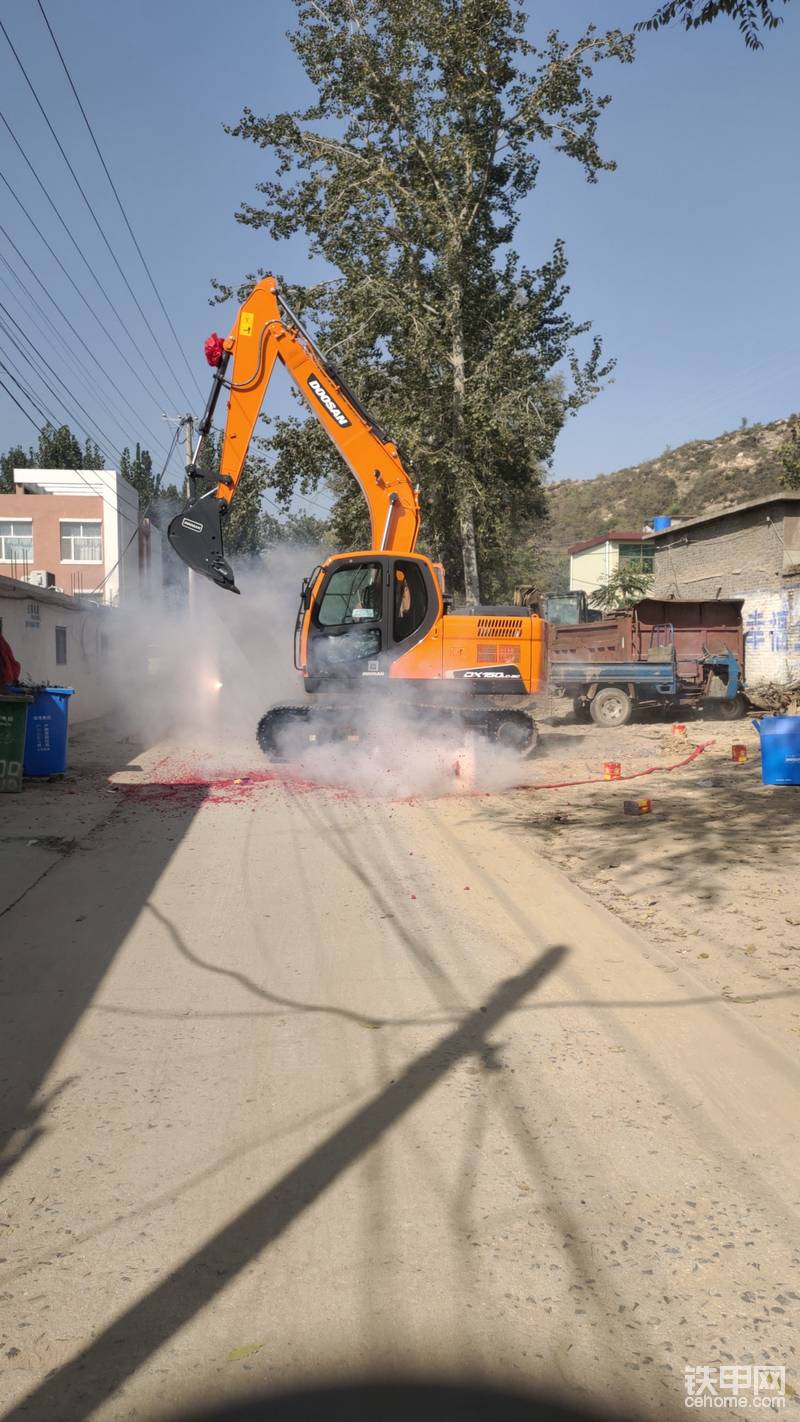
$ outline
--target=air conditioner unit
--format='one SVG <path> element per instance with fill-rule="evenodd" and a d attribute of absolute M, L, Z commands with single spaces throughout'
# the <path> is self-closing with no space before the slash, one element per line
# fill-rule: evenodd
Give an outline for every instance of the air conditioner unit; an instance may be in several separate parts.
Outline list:
<path fill-rule="evenodd" d="M 35 586 L 42 588 L 51 588 L 55 587 L 55 575 L 52 571 L 38 570 L 33 570 L 27 576 L 26 581 Z"/>

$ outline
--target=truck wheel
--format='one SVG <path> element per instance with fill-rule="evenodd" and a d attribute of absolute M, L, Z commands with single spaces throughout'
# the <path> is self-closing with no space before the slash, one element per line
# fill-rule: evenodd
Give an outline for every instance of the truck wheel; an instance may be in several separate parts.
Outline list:
<path fill-rule="evenodd" d="M 572 699 L 572 708 L 575 719 L 580 722 L 588 722 L 591 718 L 591 714 L 590 703 L 583 698 L 577 697 Z"/>
<path fill-rule="evenodd" d="M 604 727 L 615 727 L 627 724 L 631 718 L 632 712 L 632 701 L 626 692 L 620 688 L 614 687 L 605 687 L 598 691 L 590 704 L 590 712 L 592 720 L 597 724 Z"/>
<path fill-rule="evenodd" d="M 746 714 L 747 708 L 746 700 L 740 692 L 730 699 L 706 702 L 704 707 L 706 715 L 724 721 L 734 721 L 740 719 Z"/>

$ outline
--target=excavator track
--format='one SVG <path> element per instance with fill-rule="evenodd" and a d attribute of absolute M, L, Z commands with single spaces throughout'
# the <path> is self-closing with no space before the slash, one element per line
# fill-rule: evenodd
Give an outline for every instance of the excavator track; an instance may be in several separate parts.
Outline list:
<path fill-rule="evenodd" d="M 363 741 L 363 706 L 301 703 L 271 707 L 262 717 L 257 726 L 257 741 L 264 754 L 275 760 L 290 759 L 308 746 Z M 414 732 L 438 731 L 477 734 L 486 740 L 523 754 L 535 749 L 539 734 L 532 715 L 524 709 L 489 707 L 477 703 L 472 705 L 455 707 L 420 703 L 404 711 L 404 724 Z"/>

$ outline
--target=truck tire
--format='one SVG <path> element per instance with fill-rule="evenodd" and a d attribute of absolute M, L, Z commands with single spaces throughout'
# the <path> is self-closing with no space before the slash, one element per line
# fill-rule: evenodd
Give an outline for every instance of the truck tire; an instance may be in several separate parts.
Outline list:
<path fill-rule="evenodd" d="M 592 720 L 598 725 L 608 728 L 622 726 L 630 722 L 633 706 L 631 699 L 623 689 L 618 687 L 605 687 L 600 689 L 590 703 L 590 712 Z"/>
<path fill-rule="evenodd" d="M 724 721 L 733 721 L 741 719 L 747 713 L 747 703 L 742 693 L 738 693 L 730 699 L 706 702 L 704 708 L 706 715 Z"/>

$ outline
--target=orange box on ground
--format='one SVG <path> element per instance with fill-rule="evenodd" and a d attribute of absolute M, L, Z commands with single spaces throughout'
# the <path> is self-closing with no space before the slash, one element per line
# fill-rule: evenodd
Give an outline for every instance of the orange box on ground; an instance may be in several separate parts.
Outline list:
<path fill-rule="evenodd" d="M 625 800 L 623 803 L 623 810 L 626 815 L 638 815 L 647 814 L 652 812 L 652 800 L 648 798 L 643 798 L 635 800 Z"/>

